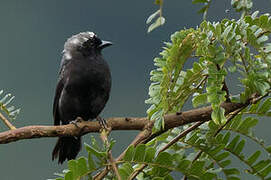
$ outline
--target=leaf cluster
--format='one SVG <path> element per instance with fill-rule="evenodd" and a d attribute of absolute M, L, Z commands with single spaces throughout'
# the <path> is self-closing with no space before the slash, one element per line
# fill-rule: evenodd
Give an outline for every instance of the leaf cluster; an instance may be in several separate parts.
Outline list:
<path fill-rule="evenodd" d="M 234 20 L 225 19 L 220 22 L 212 22 L 204 21 L 196 28 L 180 30 L 171 35 L 170 42 L 165 43 L 162 51 L 158 57 L 154 58 L 155 69 L 151 71 L 150 76 L 151 84 L 149 88 L 149 97 L 145 102 L 150 105 L 147 111 L 148 119 L 154 122 L 153 133 L 160 132 L 165 128 L 164 114 L 181 112 L 185 104 L 192 102 L 193 107 L 212 105 L 212 112 L 211 119 L 179 139 L 172 145 L 168 146 L 172 140 L 190 127 L 191 125 L 175 128 L 163 133 L 146 144 L 141 144 L 135 147 L 130 145 L 123 159 L 116 162 L 121 179 L 131 179 L 135 173 L 138 180 L 154 179 L 159 180 L 173 180 L 173 172 L 188 179 L 220 179 L 239 180 L 244 172 L 260 179 L 270 179 L 271 165 L 270 155 L 271 151 L 271 146 L 255 136 L 253 130 L 262 116 L 271 117 L 271 101 L 270 97 L 271 75 L 271 45 L 269 38 L 271 31 L 271 18 L 269 14 L 258 15 L 257 11 L 250 15 L 248 14 L 252 5 L 251 1 L 238 1 L 232 0 L 232 4 L 235 9 L 244 13 L 239 20 Z M 102 168 L 111 166 L 108 160 L 108 151 L 107 147 L 100 148 L 93 138 L 91 146 L 87 145 L 88 157 L 69 161 L 68 170 L 64 171 L 61 179 L 79 179 L 85 177 L 92 180 L 92 174 Z M 243 108 L 229 114 L 225 116 L 225 111 L 220 105 L 226 101 L 244 104 Z M 228 77 L 235 77 L 241 91 L 233 96 L 225 81 Z M 247 142 L 253 143 L 258 147 L 255 151 L 248 155 L 246 151 Z M 233 166 L 232 158 L 237 159 L 240 163 L 246 165 L 245 170 Z M 194 0 L 193 3 L 205 3 L 203 11 L 207 12 L 210 1 L 200 0 Z M 149 17 L 148 22 L 152 22 L 161 12 L 161 8 Z M 115 172 L 111 171 L 105 179 L 116 179 Z M 192 65 L 189 69 L 184 68 L 187 62 Z M 156 1 L 162 8 L 163 1 Z"/>

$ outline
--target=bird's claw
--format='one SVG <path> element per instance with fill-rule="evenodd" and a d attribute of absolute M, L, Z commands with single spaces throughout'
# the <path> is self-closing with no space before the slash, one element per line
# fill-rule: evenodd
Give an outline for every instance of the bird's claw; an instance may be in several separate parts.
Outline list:
<path fill-rule="evenodd" d="M 69 124 L 73 124 L 78 128 L 80 128 L 77 123 L 79 123 L 83 121 L 84 120 L 80 117 L 78 117 L 74 120 L 69 122 Z"/>
<path fill-rule="evenodd" d="M 108 126 L 105 119 L 100 117 L 99 115 L 97 118 L 96 118 L 102 128 L 108 130 Z"/>

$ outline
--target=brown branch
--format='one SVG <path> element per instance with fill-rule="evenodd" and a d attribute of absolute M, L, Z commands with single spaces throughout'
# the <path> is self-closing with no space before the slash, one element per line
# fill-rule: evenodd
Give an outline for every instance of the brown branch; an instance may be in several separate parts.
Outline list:
<path fill-rule="evenodd" d="M 122 117 L 108 118 L 107 123 L 108 127 L 112 130 L 142 130 L 133 141 L 130 145 L 136 146 L 141 143 L 145 143 L 151 140 L 162 133 L 169 129 L 187 124 L 194 122 L 202 122 L 209 121 L 211 118 L 212 109 L 210 105 L 209 107 L 205 107 L 191 110 L 180 113 L 169 114 L 165 116 L 165 128 L 160 132 L 152 134 L 153 121 L 149 121 L 147 117 L 138 118 L 130 117 Z M 82 121 L 84 122 L 79 122 L 75 125 L 73 124 L 57 126 L 28 126 L 12 130 L 7 131 L 0 133 L 0 144 L 4 144 L 24 139 L 29 139 L 45 137 L 51 137 L 74 136 L 81 136 L 86 134 L 90 132 L 97 132 L 101 129 L 101 125 L 97 122 L 91 121 Z M 221 105 L 225 110 L 225 114 L 227 114 L 246 105 L 247 104 L 225 102 Z M 107 167 L 93 178 L 97 179 L 101 179 L 108 173 L 109 169 Z M 115 160 L 118 161 L 122 159 L 127 149 Z"/>
<path fill-rule="evenodd" d="M 151 133 L 153 122 L 149 122 L 145 129 L 139 133 L 133 141 L 126 149 L 116 160 L 117 161 L 121 161 L 124 156 L 129 146 L 135 146 L 141 143 L 146 143 L 165 132 L 169 129 L 194 122 L 202 122 L 209 121 L 211 118 L 212 109 L 209 105 L 208 107 L 200 108 L 180 113 L 171 114 L 165 116 L 165 129 L 158 132 L 154 134 Z M 247 104 L 236 103 L 232 103 L 226 102 L 221 105 L 225 110 L 225 115 L 229 114 L 231 112 L 244 106 L 247 106 Z M 109 171 L 106 167 L 105 169 L 104 169 L 100 172 L 96 174 L 93 178 L 96 180 L 102 180 L 106 175 Z M 146 167 L 143 165 L 138 169 L 143 169 Z"/>
<path fill-rule="evenodd" d="M 4 144 L 24 139 L 29 139 L 45 137 L 50 137 L 73 136 L 81 136 L 86 134 L 90 132 L 98 132 L 102 128 L 98 122 L 90 121 L 84 121 L 76 124 L 77 126 L 73 124 L 57 126 L 27 126 L 13 130 L 11 130 L 0 133 L 0 144 Z M 212 110 L 210 106 L 178 113 L 170 114 L 165 116 L 165 130 L 180 126 L 194 122 L 202 121 L 206 121 L 210 120 Z M 113 130 L 145 130 L 141 132 L 144 134 L 146 129 L 150 129 L 150 132 L 153 124 L 146 117 L 140 118 L 135 118 L 131 117 L 129 118 L 119 117 L 114 118 L 109 118 L 107 121 L 107 126 Z M 225 110 L 225 115 L 239 108 L 244 106 L 244 104 L 238 103 L 230 103 L 226 102 L 221 105 Z M 153 138 L 157 136 L 157 134 L 150 135 L 147 133 L 149 136 L 144 137 L 144 141 L 146 142 Z M 150 126 L 151 128 L 145 128 Z M 142 138 L 141 136 L 137 138 Z"/>

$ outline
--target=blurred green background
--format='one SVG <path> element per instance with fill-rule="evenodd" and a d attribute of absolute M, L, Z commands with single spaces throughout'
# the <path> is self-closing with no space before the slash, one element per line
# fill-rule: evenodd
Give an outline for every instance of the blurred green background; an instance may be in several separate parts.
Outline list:
<path fill-rule="evenodd" d="M 101 39 L 113 41 L 114 45 L 104 50 L 104 55 L 111 68 L 113 80 L 113 85 L 110 99 L 103 113 L 102 117 L 127 116 L 145 116 L 146 106 L 143 101 L 148 97 L 149 75 L 150 70 L 154 68 L 152 59 L 159 54 L 164 41 L 168 41 L 171 33 L 184 28 L 196 27 L 202 20 L 202 16 L 196 13 L 200 6 L 193 5 L 190 0 L 175 0 L 165 1 L 164 12 L 166 19 L 166 24 L 147 35 L 146 18 L 158 8 L 153 4 L 153 0 L 142 0 L 134 1 L 120 0 L 116 1 L 96 0 L 84 0 L 78 1 L 64 0 L 30 1 L 11 0 L 1 1 L 0 8 L 0 74 L 1 84 L 0 88 L 17 96 L 13 104 L 23 109 L 14 123 L 16 127 L 31 125 L 49 125 L 53 124 L 52 113 L 52 105 L 63 44 L 72 35 L 84 31 L 95 31 Z M 51 152 L 57 138 L 43 138 L 39 139 L 25 140 L 0 146 L 0 180 L 24 179 L 31 180 L 53 178 L 53 172 L 59 172 L 66 167 L 66 163 L 61 165 L 51 161 Z M 230 0 L 213 0 L 207 18 L 211 21 L 217 21 L 223 18 L 237 18 L 238 16 L 231 7 Z M 133 139 L 137 132 L 120 131 L 112 133 L 112 137 L 117 140 L 117 144 L 114 148 L 114 155 L 117 156 L 129 143 Z M 267 139 L 269 144 L 271 143 L 270 132 L 270 120 L 263 120 L 256 131 L 258 136 Z M 254 10 L 259 10 L 263 13 L 271 12 L 271 0 L 255 1 Z M 230 88 L 236 89 L 236 84 L 231 81 Z M 86 135 L 83 140 L 88 143 L 90 135 Z M 7 129 L 0 122 L 1 132 Z M 82 155 L 86 153 L 83 147 Z M 246 151 L 252 152 L 253 148 Z"/>

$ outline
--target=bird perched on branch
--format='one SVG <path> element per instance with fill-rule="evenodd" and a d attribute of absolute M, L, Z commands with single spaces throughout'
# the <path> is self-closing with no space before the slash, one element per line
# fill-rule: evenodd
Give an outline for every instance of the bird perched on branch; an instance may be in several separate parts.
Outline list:
<path fill-rule="evenodd" d="M 57 84 L 53 107 L 54 125 L 68 124 L 74 121 L 77 117 L 81 117 L 84 121 L 96 119 L 105 106 L 106 102 L 108 101 L 111 87 L 111 76 L 109 66 L 103 58 L 101 52 L 104 48 L 113 44 L 110 42 L 100 40 L 94 32 L 83 32 L 73 36 L 66 41 L 64 46 L 63 55 L 60 67 L 59 79 Z M 52 156 L 53 160 L 59 157 L 58 162 L 62 163 L 66 160 L 75 159 L 81 148 L 81 137 L 60 137 L 57 142 L 53 151 Z"/>

